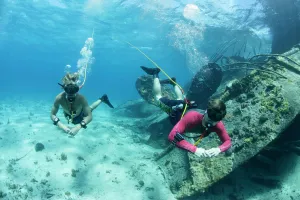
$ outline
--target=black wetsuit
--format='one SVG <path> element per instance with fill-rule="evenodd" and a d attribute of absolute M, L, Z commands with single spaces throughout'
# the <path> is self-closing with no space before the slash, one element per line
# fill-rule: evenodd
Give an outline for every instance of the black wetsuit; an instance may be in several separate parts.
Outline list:
<path fill-rule="evenodd" d="M 163 97 L 158 100 L 162 103 L 160 103 L 159 107 L 166 112 L 169 116 L 170 121 L 172 125 L 176 125 L 179 120 L 180 120 L 184 109 L 185 101 L 183 100 L 171 100 L 166 97 Z M 183 108 L 180 108 L 172 109 L 173 106 L 177 106 L 181 104 L 183 104 Z"/>

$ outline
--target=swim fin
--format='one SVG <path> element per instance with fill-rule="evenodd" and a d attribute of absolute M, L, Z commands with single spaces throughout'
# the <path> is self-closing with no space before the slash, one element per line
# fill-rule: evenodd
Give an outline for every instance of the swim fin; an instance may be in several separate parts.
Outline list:
<path fill-rule="evenodd" d="M 160 70 L 159 68 L 150 68 L 143 66 L 140 67 L 144 70 L 142 71 L 144 71 L 149 75 L 159 75 L 157 74 L 161 71 Z"/>
<path fill-rule="evenodd" d="M 107 104 L 110 108 L 114 108 L 114 107 L 110 102 L 107 95 L 105 94 L 100 98 L 99 98 L 103 103 Z"/>

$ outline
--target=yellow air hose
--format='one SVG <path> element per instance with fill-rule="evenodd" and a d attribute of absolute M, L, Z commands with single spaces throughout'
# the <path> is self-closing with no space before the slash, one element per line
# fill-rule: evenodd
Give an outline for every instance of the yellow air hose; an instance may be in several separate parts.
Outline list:
<path fill-rule="evenodd" d="M 198 140 L 194 143 L 194 146 L 197 146 L 201 141 L 203 137 L 203 135 L 202 133 Z"/>

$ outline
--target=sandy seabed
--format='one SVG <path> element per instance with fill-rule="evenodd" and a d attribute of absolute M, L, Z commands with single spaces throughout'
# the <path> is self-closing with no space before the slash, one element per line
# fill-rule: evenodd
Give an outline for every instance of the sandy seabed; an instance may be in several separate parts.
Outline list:
<path fill-rule="evenodd" d="M 118 118 L 112 115 L 106 105 L 100 105 L 93 113 L 93 120 L 86 130 L 82 130 L 74 137 L 70 137 L 51 123 L 50 116 L 51 103 L 39 102 L 20 102 L 12 104 L 8 101 L 1 102 L 0 113 L 1 124 L 0 129 L 0 199 L 85 199 L 89 200 L 98 199 L 104 200 L 119 199 L 129 200 L 136 199 L 175 199 L 168 187 L 159 168 L 152 159 L 156 150 L 137 139 L 139 133 L 118 125 L 118 121 L 130 121 L 130 118 Z M 45 148 L 41 151 L 35 151 L 36 143 L 42 143 Z M 61 110 L 58 115 L 62 122 L 66 123 Z"/>

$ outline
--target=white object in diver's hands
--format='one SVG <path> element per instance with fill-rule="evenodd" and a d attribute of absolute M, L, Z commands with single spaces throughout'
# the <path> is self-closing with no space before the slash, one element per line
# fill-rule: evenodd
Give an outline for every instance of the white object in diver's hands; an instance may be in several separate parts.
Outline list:
<path fill-rule="evenodd" d="M 196 155 L 199 157 L 206 157 L 206 153 L 205 155 L 206 150 L 202 148 L 197 148 L 195 152 L 195 156 Z"/>
<path fill-rule="evenodd" d="M 206 157 L 211 157 L 219 155 L 221 152 L 220 148 L 218 147 L 216 148 L 212 148 L 205 151 Z"/>

